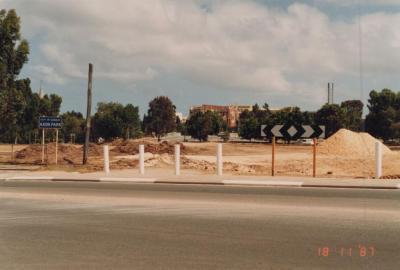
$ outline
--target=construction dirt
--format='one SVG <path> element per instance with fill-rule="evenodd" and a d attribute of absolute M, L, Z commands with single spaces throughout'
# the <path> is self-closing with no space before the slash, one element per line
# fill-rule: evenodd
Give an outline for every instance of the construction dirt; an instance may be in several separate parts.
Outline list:
<path fill-rule="evenodd" d="M 341 129 L 329 138 L 320 144 L 319 151 L 321 153 L 329 155 L 344 156 L 344 157 L 351 156 L 361 158 L 367 157 L 375 155 L 375 144 L 379 141 L 367 133 L 358 133 L 350 131 L 345 129 Z M 383 145 L 382 150 L 382 154 L 390 154 L 391 150 L 387 146 Z"/>
<path fill-rule="evenodd" d="M 323 177 L 374 177 L 374 160 L 376 139 L 365 133 L 357 133 L 342 129 L 328 139 L 317 144 L 317 175 Z M 145 144 L 145 165 L 149 167 L 160 167 L 172 172 L 174 161 L 174 141 L 164 141 L 160 142 L 152 138 L 145 138 L 135 140 L 117 140 L 109 144 L 110 152 L 110 166 L 112 170 L 117 169 L 136 168 L 138 164 L 138 149 L 140 144 Z M 264 143 L 223 143 L 223 149 L 224 171 L 235 174 L 244 175 L 271 175 L 271 145 Z M 276 144 L 275 169 L 276 175 L 289 176 L 310 176 L 312 172 L 312 152 L 313 146 L 307 145 L 298 145 Z M 82 172 L 98 171 L 103 169 L 103 145 L 91 144 L 89 150 L 89 160 L 87 165 L 82 166 L 83 147 L 81 145 L 59 144 L 58 153 L 58 162 L 59 166 Z M 216 149 L 216 143 L 206 142 L 207 143 L 186 142 L 181 144 L 181 169 L 192 169 L 199 170 L 205 173 L 215 173 Z M 383 162 L 384 166 L 383 170 L 386 177 L 400 175 L 400 153 L 393 151 L 383 145 L 382 150 L 384 158 Z M 42 147 L 38 145 L 30 145 L 15 153 L 15 163 L 36 164 L 41 164 Z M 55 143 L 46 145 L 45 152 L 45 161 L 49 164 L 55 164 Z"/>

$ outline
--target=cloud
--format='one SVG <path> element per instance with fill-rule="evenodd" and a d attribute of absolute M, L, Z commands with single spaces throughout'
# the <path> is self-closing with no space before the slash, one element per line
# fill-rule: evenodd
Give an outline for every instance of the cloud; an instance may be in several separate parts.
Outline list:
<path fill-rule="evenodd" d="M 36 65 L 31 68 L 33 72 L 37 74 L 39 76 L 38 77 L 42 78 L 47 82 L 53 83 L 56 84 L 62 84 L 65 82 L 65 78 L 56 72 L 53 67 L 46 66 L 40 65 Z"/>
<path fill-rule="evenodd" d="M 345 6 L 359 5 L 363 5 L 382 6 L 396 6 L 400 5 L 400 2 L 397 0 L 319 0 L 317 1 L 323 3 L 327 3 Z"/>
<path fill-rule="evenodd" d="M 24 34 L 36 40 L 43 63 L 34 68 L 51 80 L 61 83 L 70 78 L 86 78 L 88 62 L 94 63 L 96 77 L 132 85 L 140 81 L 152 81 L 162 73 L 176 72 L 194 82 L 232 89 L 232 91 L 253 91 L 278 96 L 302 95 L 304 100 L 310 100 L 329 80 L 346 80 L 358 78 L 359 64 L 358 22 L 356 18 L 345 21 L 333 20 L 320 10 L 305 4 L 294 3 L 285 9 L 270 6 L 251 1 L 188 1 L 161 0 L 131 1 L 82 1 L 78 0 L 60 1 L 45 0 L 31 1 L 2 0 L 2 5 L 15 8 L 22 17 Z M 400 24 L 400 14 L 376 13 L 362 16 L 365 74 L 376 76 L 392 74 L 395 79 L 400 61 L 400 34 L 397 29 Z M 341 5 L 348 1 L 330 0 Z M 387 5 L 398 1 L 379 1 Z"/>

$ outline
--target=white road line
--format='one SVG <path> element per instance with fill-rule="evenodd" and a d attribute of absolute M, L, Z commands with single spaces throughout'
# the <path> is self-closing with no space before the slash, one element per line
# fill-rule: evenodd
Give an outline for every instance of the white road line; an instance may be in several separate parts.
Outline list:
<path fill-rule="evenodd" d="M 154 178 L 125 178 L 107 177 L 103 177 L 98 179 L 102 182 L 125 182 L 142 183 L 153 183 L 158 179 Z"/>
<path fill-rule="evenodd" d="M 258 180 L 222 180 L 223 184 L 228 185 L 251 185 L 270 186 L 296 186 L 301 187 L 303 184 L 303 182 L 283 181 L 278 181 Z"/>

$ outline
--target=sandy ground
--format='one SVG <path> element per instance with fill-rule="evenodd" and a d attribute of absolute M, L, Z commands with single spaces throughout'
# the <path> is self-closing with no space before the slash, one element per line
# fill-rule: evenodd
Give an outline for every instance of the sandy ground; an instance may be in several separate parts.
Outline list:
<path fill-rule="evenodd" d="M 366 134 L 344 131 L 317 145 L 317 176 L 324 177 L 344 178 L 348 177 L 357 178 L 373 178 L 375 169 L 374 152 L 375 139 Z M 147 167 L 162 168 L 172 168 L 174 164 L 174 142 L 164 142 L 160 144 L 156 140 L 149 138 L 127 141 L 120 140 L 110 143 L 110 164 L 111 170 L 136 168 L 138 164 L 138 144 L 145 144 L 145 162 Z M 239 175 L 271 175 L 272 146 L 268 144 L 256 143 L 223 143 L 223 151 L 224 171 Z M 89 151 L 89 164 L 85 166 L 81 165 L 83 146 L 63 144 L 59 146 L 58 165 L 54 165 L 55 161 L 55 144 L 49 144 L 46 149 L 46 158 L 47 166 L 43 169 L 88 172 L 102 171 L 103 167 L 103 146 L 92 144 Z M 278 144 L 276 147 L 275 166 L 276 175 L 287 176 L 312 176 L 312 146 Z M 216 148 L 215 142 L 198 143 L 190 142 L 181 144 L 181 168 L 188 170 L 197 170 L 207 174 L 215 174 Z M 30 146 L 18 145 L 13 162 L 19 164 L 41 164 L 41 145 Z M 400 152 L 391 151 L 385 147 L 383 165 L 384 176 L 394 178 L 400 176 Z M 0 145 L 0 162 L 11 162 L 10 145 Z"/>

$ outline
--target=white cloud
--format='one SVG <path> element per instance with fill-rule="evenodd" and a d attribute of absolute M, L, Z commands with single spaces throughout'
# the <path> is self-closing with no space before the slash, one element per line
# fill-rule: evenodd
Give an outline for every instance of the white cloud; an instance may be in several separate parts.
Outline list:
<path fill-rule="evenodd" d="M 383 5 L 381 6 L 388 5 L 400 5 L 400 2 L 397 0 L 318 0 L 318 2 L 325 3 L 338 4 L 343 6 L 362 5 L 371 5 L 376 6 Z"/>
<path fill-rule="evenodd" d="M 42 65 L 32 66 L 32 71 L 38 74 L 38 78 L 39 77 L 43 79 L 47 82 L 58 84 L 62 84 L 65 82 L 65 78 L 56 72 L 53 67 L 45 66 Z"/>
<path fill-rule="evenodd" d="M 250 1 L 208 1 L 209 10 L 205 10 L 199 1 L 150 0 L 142 1 L 82 1 L 78 0 L 60 1 L 45 0 L 35 1 L 2 0 L 3 5 L 16 7 L 23 20 L 24 33 L 38 42 L 45 67 L 37 68 L 50 79 L 54 75 L 54 80 L 60 82 L 67 78 L 86 78 L 87 63 L 94 62 L 96 77 L 133 84 L 138 81 L 155 79 L 161 72 L 170 71 L 181 73 L 192 80 L 239 90 L 243 89 L 283 95 L 302 93 L 306 98 L 311 98 L 316 90 L 328 81 L 358 75 L 358 27 L 356 19 L 346 22 L 334 21 L 318 9 L 302 4 L 292 4 L 285 10 L 266 6 Z M 400 14 L 373 13 L 362 17 L 365 64 L 365 72 L 377 76 L 381 74 L 398 76 L 400 36 L 398 29 Z M 336 3 L 344 3 L 349 1 L 331 0 Z M 389 4 L 398 1 L 379 1 Z"/>

